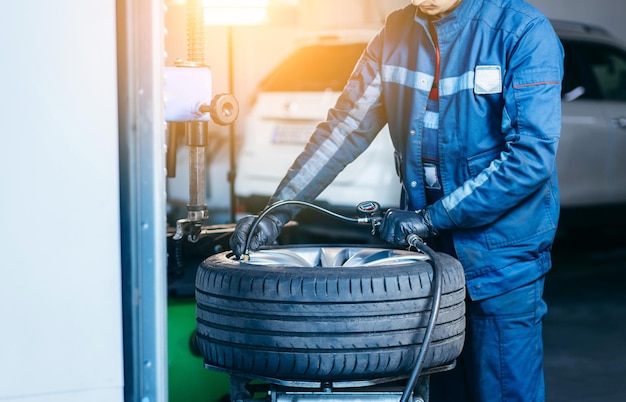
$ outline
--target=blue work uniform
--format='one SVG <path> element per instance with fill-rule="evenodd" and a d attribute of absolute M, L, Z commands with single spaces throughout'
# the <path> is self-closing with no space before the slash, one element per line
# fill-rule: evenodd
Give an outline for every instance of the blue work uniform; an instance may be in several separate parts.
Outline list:
<path fill-rule="evenodd" d="M 270 202 L 286 199 L 313 200 L 352 161 L 367 148 L 382 127 L 388 123 L 403 187 L 401 205 L 410 210 L 428 209 L 435 229 L 451 242 L 451 251 L 464 265 L 468 290 L 467 377 L 475 383 L 468 392 L 469 400 L 494 401 L 507 400 L 542 401 L 543 397 L 541 323 L 546 311 L 542 298 L 543 278 L 551 266 L 550 254 L 559 217 L 559 194 L 555 161 L 561 126 L 561 84 L 563 72 L 563 48 L 548 19 L 534 7 L 521 0 L 463 0 L 454 11 L 432 22 L 411 5 L 390 14 L 383 27 L 368 45 L 334 108 L 330 109 L 327 121 L 318 125 L 309 142 L 279 185 Z M 438 104 L 429 106 L 429 96 L 438 73 Z M 440 187 L 440 196 L 432 198 L 427 191 L 434 184 Z M 437 159 L 434 168 L 427 163 L 433 144 Z M 437 48 L 440 61 L 437 72 Z"/>

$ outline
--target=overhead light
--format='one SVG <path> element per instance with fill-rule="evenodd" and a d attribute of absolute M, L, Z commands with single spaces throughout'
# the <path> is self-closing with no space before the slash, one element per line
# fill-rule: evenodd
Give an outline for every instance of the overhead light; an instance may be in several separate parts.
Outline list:
<path fill-rule="evenodd" d="M 205 25 L 252 25 L 261 24 L 267 21 L 269 0 L 203 0 L 204 10 L 204 21 Z"/>

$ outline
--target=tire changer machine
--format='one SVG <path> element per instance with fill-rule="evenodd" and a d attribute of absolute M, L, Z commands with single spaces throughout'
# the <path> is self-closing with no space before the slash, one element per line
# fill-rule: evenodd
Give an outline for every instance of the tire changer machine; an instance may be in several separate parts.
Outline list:
<path fill-rule="evenodd" d="M 212 255 L 229 249 L 228 240 L 234 229 L 234 224 L 203 226 L 208 217 L 208 208 L 205 201 L 205 183 L 206 147 L 208 139 L 208 124 L 211 120 L 220 125 L 232 124 L 238 116 L 238 104 L 233 95 L 225 94 L 211 95 L 211 71 L 203 62 L 181 62 L 170 68 L 166 68 L 166 119 L 169 131 L 167 163 L 169 178 L 175 175 L 177 137 L 183 134 L 189 150 L 189 201 L 186 218 L 179 219 L 174 230 L 168 230 L 167 246 L 168 254 L 168 293 L 193 294 L 195 273 L 199 264 Z M 374 380 L 333 382 L 323 381 L 295 381 L 261 377 L 234 372 L 205 363 L 205 368 L 230 375 L 230 402 L 428 402 L 428 378 L 430 374 L 451 369 L 455 363 L 432 370 L 423 370 L 418 357 L 418 362 L 410 376 L 391 382 L 387 379 Z M 372 202 L 365 202 L 356 207 L 359 218 L 342 217 L 320 207 L 313 208 L 350 222 L 375 225 L 380 222 L 380 212 L 364 209 Z M 433 289 L 433 308 L 427 331 L 431 333 L 437 316 L 438 304 L 436 300 L 441 294 L 440 279 L 433 282 L 439 282 L 437 289 Z M 433 274 L 437 279 L 436 264 L 436 255 L 429 249 L 424 250 L 422 241 L 416 235 L 412 246 L 428 255 L 432 262 Z M 425 354 L 429 339 L 425 337 L 423 350 L 419 355 Z M 286 232 L 297 230 L 297 225 L 287 226 Z M 290 234 L 280 235 L 283 241 L 289 242 Z M 258 216 L 260 217 L 267 213 L 268 209 Z"/>
<path fill-rule="evenodd" d="M 205 199 L 206 151 L 208 140 L 208 125 L 211 120 L 220 125 L 232 125 L 239 115 L 238 101 L 230 94 L 212 95 L 212 83 L 211 70 L 204 62 L 204 36 L 201 2 L 189 0 L 188 5 L 188 61 L 177 62 L 174 67 L 165 67 L 165 116 L 168 128 L 167 167 L 167 177 L 175 177 L 177 145 L 182 135 L 189 150 L 189 200 L 186 217 L 178 220 L 175 228 L 168 229 L 167 239 L 168 261 L 168 292 L 172 294 L 193 292 L 196 268 L 205 258 L 228 249 L 228 240 L 234 230 L 234 224 L 204 226 L 209 214 Z M 427 380 L 429 372 L 416 366 L 411 376 L 403 378 L 400 385 L 389 384 L 384 381 L 359 381 L 343 384 L 324 381 L 294 382 L 273 379 L 249 377 L 241 373 L 233 373 L 205 364 L 206 369 L 222 371 L 230 375 L 230 401 L 235 402 L 251 402 L 256 401 L 281 402 L 428 402 Z M 365 211 L 366 216 L 356 223 L 371 223 L 377 219 L 370 211 Z M 231 128 L 231 158 L 234 158 L 234 134 Z M 232 187 L 234 183 L 234 171 L 227 175 Z M 280 237 L 288 240 L 291 236 L 286 233 Z M 262 400 L 254 397 L 260 393 L 264 393 Z M 284 228 L 288 231 L 295 230 L 292 226 Z M 233 160 L 230 167 L 234 170 Z"/>

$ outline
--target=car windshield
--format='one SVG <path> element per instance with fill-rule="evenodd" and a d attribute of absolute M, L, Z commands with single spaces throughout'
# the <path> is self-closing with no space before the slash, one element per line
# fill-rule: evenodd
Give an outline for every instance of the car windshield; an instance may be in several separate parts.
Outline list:
<path fill-rule="evenodd" d="M 328 90 L 341 91 L 345 85 L 354 67 L 365 47 L 365 42 L 356 44 L 332 45 L 314 45 L 301 48 L 296 51 L 273 70 L 260 84 L 260 90 L 264 92 L 305 91 L 323 91 Z"/>

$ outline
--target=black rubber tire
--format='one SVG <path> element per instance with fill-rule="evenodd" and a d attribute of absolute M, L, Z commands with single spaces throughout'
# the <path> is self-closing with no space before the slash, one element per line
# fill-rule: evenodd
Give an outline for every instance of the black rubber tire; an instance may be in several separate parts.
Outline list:
<path fill-rule="evenodd" d="M 236 373 L 283 380 L 352 381 L 395 377 L 409 374 L 415 364 L 430 313 L 432 301 L 432 269 L 429 261 L 413 261 L 407 264 L 350 268 L 338 267 L 319 268 L 281 267 L 248 264 L 234 259 L 224 252 L 207 258 L 199 267 L 196 280 L 197 318 L 197 344 L 207 364 Z M 429 349 L 424 361 L 424 369 L 451 363 L 460 353 L 463 346 L 465 329 L 465 284 L 462 266 L 457 260 L 445 254 L 439 254 L 443 265 L 441 306 Z"/>

